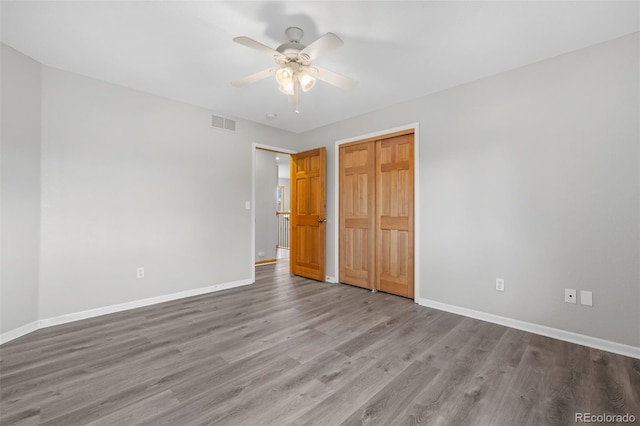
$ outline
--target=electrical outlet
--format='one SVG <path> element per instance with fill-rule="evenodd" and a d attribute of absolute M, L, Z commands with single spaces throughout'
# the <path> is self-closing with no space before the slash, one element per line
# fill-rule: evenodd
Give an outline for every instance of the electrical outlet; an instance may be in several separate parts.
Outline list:
<path fill-rule="evenodd" d="M 497 278 L 496 281 L 495 287 L 496 291 L 499 291 L 504 292 L 505 288 L 504 279 Z"/>
<path fill-rule="evenodd" d="M 144 278 L 145 275 L 145 271 L 144 267 L 138 267 L 137 270 L 137 278 Z"/>
<path fill-rule="evenodd" d="M 587 291 L 581 290 L 580 293 L 580 302 L 582 305 L 589 306 L 593 306 L 593 296 L 591 291 Z"/>
<path fill-rule="evenodd" d="M 574 304 L 576 303 L 577 293 L 575 289 L 573 289 L 565 288 L 565 302 Z"/>

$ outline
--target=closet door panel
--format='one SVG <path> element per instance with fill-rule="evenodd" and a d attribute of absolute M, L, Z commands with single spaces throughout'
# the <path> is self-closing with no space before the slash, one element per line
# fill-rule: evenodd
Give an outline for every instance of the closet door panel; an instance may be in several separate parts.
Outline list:
<path fill-rule="evenodd" d="M 414 159 L 413 134 L 409 134 L 376 141 L 376 283 L 376 288 L 382 291 L 413 298 L 414 293 Z"/>
<path fill-rule="evenodd" d="M 375 148 L 374 141 L 340 146 L 339 156 L 340 171 L 339 178 L 340 206 L 339 250 L 340 254 L 339 265 L 339 281 L 366 288 L 373 289 L 375 276 L 375 227 Z"/>

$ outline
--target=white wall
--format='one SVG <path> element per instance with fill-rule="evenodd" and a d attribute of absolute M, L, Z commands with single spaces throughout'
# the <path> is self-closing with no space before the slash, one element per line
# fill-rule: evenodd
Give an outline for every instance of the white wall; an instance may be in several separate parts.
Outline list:
<path fill-rule="evenodd" d="M 418 292 L 422 298 L 640 347 L 640 275 L 639 46 L 637 33 L 508 72 L 308 132 L 302 135 L 306 150 L 323 144 L 328 149 L 328 180 L 327 275 L 334 271 L 335 181 L 335 141 L 419 121 L 420 125 L 420 209 L 421 279 Z M 564 287 L 594 291 L 594 307 L 563 303 Z M 506 292 L 495 292 L 495 278 L 505 278 Z"/>
<path fill-rule="evenodd" d="M 244 202 L 250 200 L 252 142 L 301 150 L 322 144 L 328 148 L 328 230 L 327 275 L 334 269 L 334 141 L 420 121 L 420 191 L 420 297 L 640 347 L 640 187 L 638 38 L 635 34 L 299 135 L 239 120 L 237 134 L 209 128 L 209 111 L 42 66 L 41 90 L 38 84 L 40 65 L 2 47 L 2 144 L 2 332 L 40 319 L 251 277 L 250 211 L 244 210 Z M 561 297 L 565 287 L 594 291 L 594 308 L 564 304 Z M 507 280 L 504 294 L 493 291 L 495 277 Z M 37 282 L 37 241 L 41 240 L 39 287 Z M 146 267 L 146 279 L 135 279 L 135 267 Z M 8 91 L 6 80 L 12 76 L 19 83 Z M 41 131 L 38 124 L 40 89 L 42 93 Z M 12 135 L 28 141 L 18 148 Z M 6 268 L 25 260 L 20 269 Z M 37 166 L 41 148 L 41 170 Z"/>
<path fill-rule="evenodd" d="M 251 247 L 251 212 L 245 209 L 245 201 L 251 200 L 252 143 L 287 145 L 293 140 L 289 133 L 238 119 L 236 133 L 210 127 L 210 111 L 50 68 L 43 67 L 42 121 L 43 125 L 42 150 L 42 240 L 39 309 L 41 319 L 224 283 L 250 279 L 252 274 Z M 145 266 L 146 278 L 136 279 L 136 269 Z"/>
<path fill-rule="evenodd" d="M 277 164 L 275 158 L 277 153 L 260 149 L 256 149 L 255 192 L 255 208 L 256 212 L 255 233 L 255 258 L 256 262 L 276 259 L 277 229 L 277 216 L 276 218 L 277 202 L 276 193 L 278 182 L 278 173 Z"/>
<path fill-rule="evenodd" d="M 0 307 L 0 334 L 37 321 L 38 270 L 40 235 L 40 127 L 41 65 L 0 42 L 2 68 L 1 171 L 1 206 Z"/>

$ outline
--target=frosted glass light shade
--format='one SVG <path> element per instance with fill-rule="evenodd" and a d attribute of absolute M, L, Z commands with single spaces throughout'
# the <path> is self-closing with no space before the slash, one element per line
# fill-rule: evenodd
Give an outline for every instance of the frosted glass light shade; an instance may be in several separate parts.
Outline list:
<path fill-rule="evenodd" d="M 289 67 L 279 69 L 276 73 L 276 78 L 280 85 L 284 85 L 291 84 L 293 79 L 293 70 Z"/>
<path fill-rule="evenodd" d="M 300 83 L 301 87 L 304 92 L 306 92 L 312 88 L 315 84 L 317 80 L 306 72 L 302 72 L 298 74 L 298 79 Z"/>
<path fill-rule="evenodd" d="M 289 82 L 284 84 L 280 84 L 279 88 L 281 92 L 286 94 L 289 95 L 293 95 L 294 93 L 294 85 L 293 81 L 291 81 Z"/>

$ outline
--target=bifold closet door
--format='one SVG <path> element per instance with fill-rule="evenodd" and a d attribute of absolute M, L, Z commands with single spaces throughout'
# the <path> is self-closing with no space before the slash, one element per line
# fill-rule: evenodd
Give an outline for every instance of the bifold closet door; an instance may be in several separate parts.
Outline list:
<path fill-rule="evenodd" d="M 414 133 L 394 134 L 375 140 L 360 141 L 341 146 L 339 150 L 339 200 L 340 204 L 339 243 L 339 281 L 345 283 L 407 297 L 414 299 Z"/>
<path fill-rule="evenodd" d="M 376 141 L 376 287 L 382 291 L 407 297 L 414 299 L 414 134 L 407 134 Z"/>
<path fill-rule="evenodd" d="M 341 146 L 339 152 L 340 173 L 339 178 L 340 215 L 339 250 L 340 255 L 339 268 L 339 281 L 365 288 L 373 289 L 375 278 L 375 145 L 374 141 Z"/>

